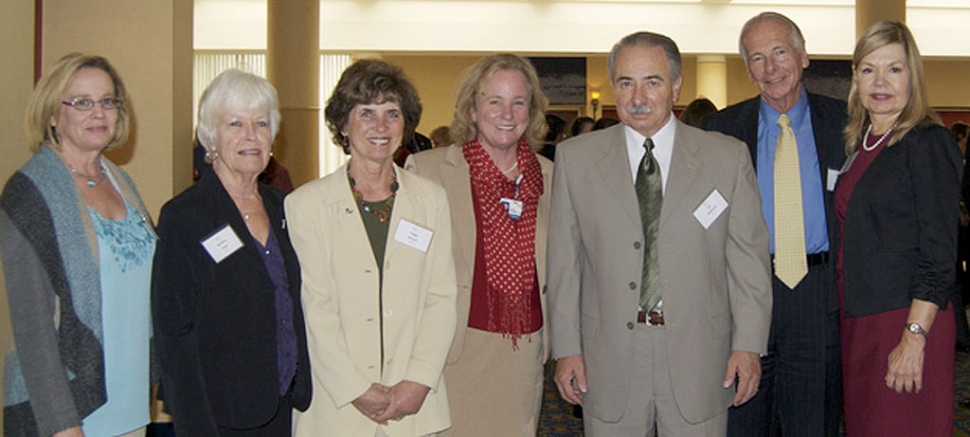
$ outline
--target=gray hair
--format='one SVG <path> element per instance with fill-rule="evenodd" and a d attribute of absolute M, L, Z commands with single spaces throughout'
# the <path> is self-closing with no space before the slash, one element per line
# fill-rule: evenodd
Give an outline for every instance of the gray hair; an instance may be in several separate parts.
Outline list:
<path fill-rule="evenodd" d="M 631 34 L 626 36 L 613 46 L 608 59 L 608 67 L 609 79 L 612 84 L 614 77 L 614 70 L 615 62 L 618 52 L 624 48 L 634 46 L 638 46 L 649 48 L 660 46 L 663 49 L 671 67 L 671 81 L 681 76 L 681 56 L 678 48 L 675 42 L 667 36 L 651 32 L 644 31 Z"/>
<path fill-rule="evenodd" d="M 214 147 L 216 128 L 221 118 L 227 111 L 235 109 L 251 109 L 266 110 L 269 114 L 271 133 L 271 139 L 274 140 L 278 132 L 281 117 L 276 89 L 264 78 L 232 68 L 225 71 L 212 80 L 203 93 L 199 104 L 197 133 L 200 141 L 207 150 Z"/>
<path fill-rule="evenodd" d="M 790 19 L 784 15 L 776 12 L 763 12 L 747 21 L 742 28 L 739 38 L 739 52 L 746 65 L 748 61 L 748 54 L 744 44 L 744 39 L 751 27 L 764 21 L 774 21 L 782 23 L 788 26 L 791 33 L 792 40 L 796 49 L 804 53 L 805 51 L 805 40 L 798 26 Z"/>

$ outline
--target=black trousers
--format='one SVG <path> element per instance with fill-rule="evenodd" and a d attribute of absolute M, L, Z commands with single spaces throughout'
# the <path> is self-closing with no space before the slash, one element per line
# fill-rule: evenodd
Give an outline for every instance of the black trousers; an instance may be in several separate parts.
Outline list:
<path fill-rule="evenodd" d="M 833 308 L 833 297 L 836 292 L 833 271 L 830 264 L 824 263 L 809 267 L 808 273 L 793 290 L 773 276 L 773 301 L 772 318 L 767 355 L 762 358 L 762 376 L 757 395 L 745 405 L 729 408 L 728 437 L 790 436 L 812 437 L 827 436 L 837 437 L 842 407 L 841 355 L 839 333 L 839 314 L 837 308 Z M 835 263 L 834 256 L 827 263 Z"/>

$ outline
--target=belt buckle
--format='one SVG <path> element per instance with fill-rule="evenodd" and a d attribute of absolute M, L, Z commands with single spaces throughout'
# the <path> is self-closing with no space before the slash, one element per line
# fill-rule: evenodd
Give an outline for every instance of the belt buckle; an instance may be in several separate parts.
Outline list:
<path fill-rule="evenodd" d="M 646 311 L 645 314 L 645 324 L 648 326 L 662 326 L 666 325 L 663 322 L 655 325 L 656 324 L 651 323 L 651 319 L 652 319 L 651 315 L 655 313 L 659 315 L 662 319 L 663 315 L 663 311 Z"/>

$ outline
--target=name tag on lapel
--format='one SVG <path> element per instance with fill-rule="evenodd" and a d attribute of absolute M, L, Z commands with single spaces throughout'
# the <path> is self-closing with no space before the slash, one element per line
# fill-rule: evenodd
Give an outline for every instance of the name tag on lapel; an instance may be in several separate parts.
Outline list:
<path fill-rule="evenodd" d="M 420 251 L 425 254 L 428 249 L 434 232 L 433 231 L 412 223 L 406 220 L 402 219 L 399 223 L 393 239 L 402 244 Z"/>
<path fill-rule="evenodd" d="M 243 243 L 228 224 L 201 241 L 201 244 L 216 263 L 220 262 L 233 253 L 243 247 Z"/>
<path fill-rule="evenodd" d="M 716 188 L 711 193 L 694 212 L 693 215 L 704 228 L 704 229 L 708 229 L 713 222 L 724 212 L 728 205 L 726 201 Z"/>

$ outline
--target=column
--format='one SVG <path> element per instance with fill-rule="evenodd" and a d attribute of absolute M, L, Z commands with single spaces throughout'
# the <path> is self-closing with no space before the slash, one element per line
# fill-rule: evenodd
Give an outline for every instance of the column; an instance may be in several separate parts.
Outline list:
<path fill-rule="evenodd" d="M 277 160 L 288 169 L 295 187 L 319 177 L 319 132 L 320 126 L 319 87 L 320 52 L 319 33 L 319 0 L 268 0 L 267 53 L 267 77 L 278 90 L 282 117 L 281 129 L 274 144 L 274 154 Z"/>
<path fill-rule="evenodd" d="M 698 55 L 696 63 L 696 98 L 705 97 L 712 101 L 718 109 L 723 109 L 727 104 L 727 68 L 725 55 Z"/>
<path fill-rule="evenodd" d="M 887 20 L 905 22 L 906 20 L 906 7 L 905 0 L 856 0 L 856 35 L 858 39 L 871 25 L 879 21 Z"/>

